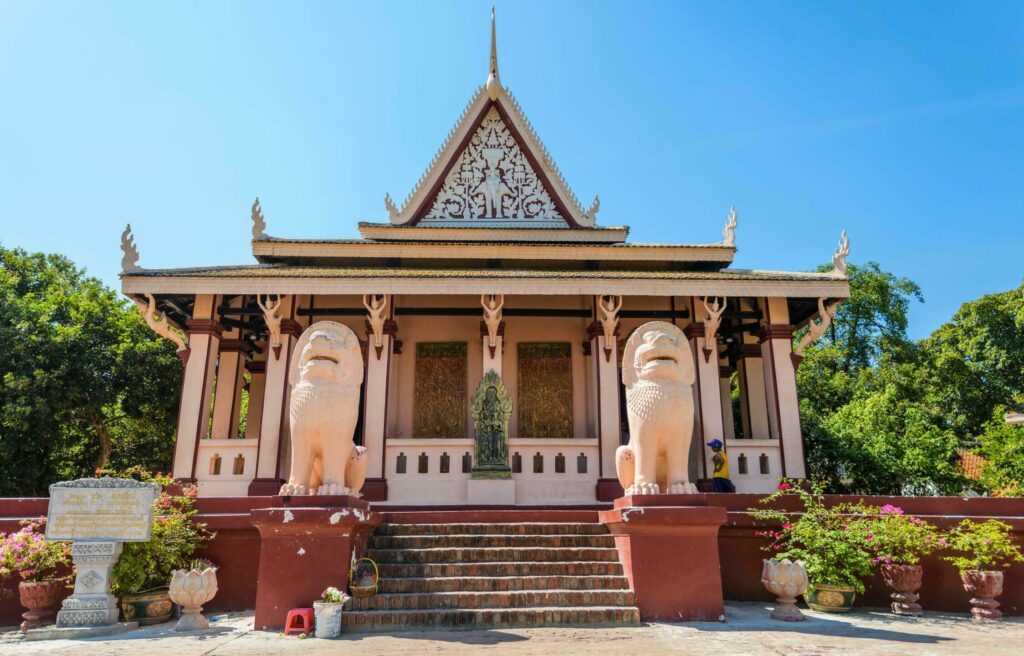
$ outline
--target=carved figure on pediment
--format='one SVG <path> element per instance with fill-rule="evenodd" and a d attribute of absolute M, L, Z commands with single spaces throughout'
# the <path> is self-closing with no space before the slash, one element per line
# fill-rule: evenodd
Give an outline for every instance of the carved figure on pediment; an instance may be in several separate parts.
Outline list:
<path fill-rule="evenodd" d="M 360 387 L 363 379 L 363 361 L 358 338 L 348 326 L 332 321 L 320 321 L 307 328 L 299 338 L 294 350 L 289 375 L 291 390 L 289 410 L 292 460 L 288 482 L 280 488 L 280 495 L 345 495 L 358 496 L 365 480 L 368 460 L 366 448 L 354 445 L 354 434 L 359 412 Z"/>
<path fill-rule="evenodd" d="M 690 447 L 694 425 L 694 397 L 692 389 L 695 377 L 693 356 L 687 339 L 678 326 L 655 320 L 636 329 L 627 341 L 623 352 L 622 377 L 625 387 L 630 435 L 628 444 L 618 448 L 616 452 L 617 475 L 626 495 L 667 494 L 692 494 L 698 491 L 688 479 Z"/>

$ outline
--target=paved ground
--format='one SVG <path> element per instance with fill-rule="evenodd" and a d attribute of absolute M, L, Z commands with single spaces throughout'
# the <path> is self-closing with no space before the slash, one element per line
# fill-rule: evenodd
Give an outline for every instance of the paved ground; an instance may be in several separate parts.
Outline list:
<path fill-rule="evenodd" d="M 484 631 L 415 632 L 386 635 L 346 635 L 336 641 L 305 639 L 252 630 L 252 615 L 217 616 L 210 631 L 202 635 L 179 635 L 171 631 L 172 623 L 137 631 L 114 638 L 72 641 L 23 642 L 11 632 L 0 634 L 0 655 L 11 656 L 26 654 L 140 656 L 270 656 L 320 654 L 411 656 L 492 653 L 541 656 L 672 654 L 785 656 L 884 654 L 1018 656 L 1024 653 L 1024 618 L 1011 618 L 998 622 L 974 622 L 965 616 L 930 613 L 921 619 L 895 617 L 885 612 L 859 610 L 848 615 L 829 615 L 807 611 L 808 621 L 793 624 L 771 621 L 766 605 L 733 603 L 728 606 L 725 623 L 653 624 L 637 628 L 588 629 L 581 628 L 507 629 Z"/>

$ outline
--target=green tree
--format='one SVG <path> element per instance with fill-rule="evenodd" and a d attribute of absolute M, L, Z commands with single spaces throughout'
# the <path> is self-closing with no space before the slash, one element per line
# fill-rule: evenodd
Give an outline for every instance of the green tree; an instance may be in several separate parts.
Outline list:
<path fill-rule="evenodd" d="M 985 460 L 982 470 L 982 481 L 987 489 L 1004 496 L 1024 496 L 1024 426 L 1006 424 L 1004 416 L 1005 407 L 997 407 L 992 417 L 978 437 L 978 451 Z"/>
<path fill-rule="evenodd" d="M 151 332 L 131 303 L 80 270 L 66 257 L 0 248 L 0 388 L 0 472 L 0 495 L 22 496 L 45 494 L 50 482 L 90 474 L 99 467 L 142 464 L 158 470 L 169 467 L 182 367 L 171 345 Z"/>

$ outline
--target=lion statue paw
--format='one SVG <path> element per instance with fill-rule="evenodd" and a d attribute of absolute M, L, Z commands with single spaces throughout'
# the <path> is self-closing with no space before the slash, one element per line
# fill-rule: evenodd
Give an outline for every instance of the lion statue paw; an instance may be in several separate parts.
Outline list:
<path fill-rule="evenodd" d="M 330 482 L 319 486 L 316 492 L 317 495 L 358 496 L 358 493 L 347 487 L 342 484 Z"/>
<path fill-rule="evenodd" d="M 638 495 L 656 495 L 660 494 L 660 489 L 658 484 L 654 483 L 634 483 L 625 490 L 625 496 Z"/>
<path fill-rule="evenodd" d="M 280 488 L 279 495 L 282 496 L 305 496 L 310 493 L 304 485 L 292 483 L 286 483 Z"/>
<path fill-rule="evenodd" d="M 684 481 L 685 482 L 676 483 L 669 485 L 667 493 L 670 494 L 699 494 L 697 487 L 692 483 Z"/>

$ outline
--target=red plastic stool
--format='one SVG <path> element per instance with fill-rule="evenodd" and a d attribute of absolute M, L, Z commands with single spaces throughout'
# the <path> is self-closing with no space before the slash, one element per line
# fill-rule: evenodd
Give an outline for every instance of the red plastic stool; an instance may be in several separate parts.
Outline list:
<path fill-rule="evenodd" d="M 314 609 L 310 608 L 296 608 L 289 611 L 287 615 L 284 634 L 286 635 L 299 634 L 308 634 L 314 631 Z"/>

